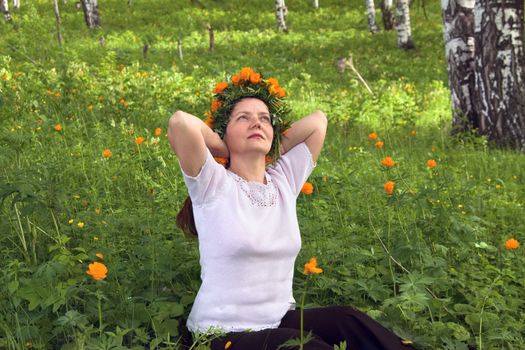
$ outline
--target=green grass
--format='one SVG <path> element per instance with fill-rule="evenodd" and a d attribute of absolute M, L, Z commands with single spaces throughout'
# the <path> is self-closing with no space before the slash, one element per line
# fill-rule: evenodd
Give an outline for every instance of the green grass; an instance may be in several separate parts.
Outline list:
<path fill-rule="evenodd" d="M 246 65 L 278 78 L 288 92 L 296 119 L 316 109 L 323 109 L 330 120 L 327 140 L 317 167 L 309 179 L 316 191 L 310 196 L 300 195 L 297 203 L 303 242 L 294 283 L 296 300 L 304 290 L 303 264 L 315 255 L 324 271 L 307 290 L 307 305 L 354 305 L 416 344 L 418 349 L 519 349 L 524 342 L 523 249 L 506 250 L 503 245 L 508 238 L 524 239 L 523 181 L 525 161 L 522 154 L 492 148 L 482 137 L 449 137 L 451 118 L 439 4 L 427 4 L 428 19 L 417 1 L 412 8 L 413 38 L 418 49 L 407 52 L 397 49 L 395 32 L 368 33 L 364 3 L 321 0 L 321 10 L 313 11 L 308 0 L 289 1 L 288 35 L 276 32 L 272 5 L 266 1 L 204 1 L 206 10 L 191 6 L 189 1 L 160 1 L 148 2 L 135 1 L 129 9 L 124 1 L 101 2 L 102 28 L 89 32 L 73 2 L 61 5 L 64 48 L 57 47 L 52 6 L 46 1 L 23 3 L 20 12 L 13 12 L 13 23 L 0 23 L 0 199 L 0 248 L 3 256 L 0 273 L 0 348 L 73 349 L 166 348 L 183 349 L 184 324 L 199 285 L 198 246 L 175 228 L 175 217 L 186 195 L 178 164 L 165 136 L 168 117 L 178 108 L 202 117 L 210 103 L 213 84 Z M 335 61 L 351 54 L 357 69 L 375 93 L 373 98 L 352 72 L 337 73 Z M 96 283 L 84 272 L 100 251 L 109 270 L 108 279 Z M 207 22 L 215 27 L 216 49 L 208 53 Z M 374 130 L 386 145 L 378 150 L 367 135 Z M 379 161 L 390 155 L 398 163 L 391 169 L 382 168 Z M 382 186 L 388 180 L 395 181 L 395 193 L 388 197 Z M 177 40 L 182 39 L 184 59 L 178 57 Z M 135 145 L 138 135 L 147 138 L 148 144 Z M 147 58 L 141 53 L 144 43 L 151 45 Z M 426 167 L 427 159 L 437 160 L 434 170 Z M 114 154 L 106 160 L 101 155 L 107 147 Z M 163 129 L 159 138 L 152 134 L 157 126 Z M 60 123 L 63 131 L 53 130 Z"/>

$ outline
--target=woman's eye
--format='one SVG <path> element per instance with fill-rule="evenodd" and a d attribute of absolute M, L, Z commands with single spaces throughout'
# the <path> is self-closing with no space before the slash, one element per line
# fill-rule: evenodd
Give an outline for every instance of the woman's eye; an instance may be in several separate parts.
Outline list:
<path fill-rule="evenodd" d="M 262 119 L 263 122 L 265 122 L 269 123 L 271 121 L 270 117 L 266 116 L 263 116 Z"/>

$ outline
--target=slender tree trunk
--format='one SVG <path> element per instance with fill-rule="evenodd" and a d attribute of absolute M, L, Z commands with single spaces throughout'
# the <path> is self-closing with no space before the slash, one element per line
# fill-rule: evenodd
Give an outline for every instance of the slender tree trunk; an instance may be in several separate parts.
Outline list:
<path fill-rule="evenodd" d="M 5 20 L 9 21 L 11 18 L 9 11 L 9 7 L 8 0 L 0 0 L 0 9 L 3 14 Z"/>
<path fill-rule="evenodd" d="M 212 26 L 209 24 L 207 24 L 207 28 L 209 33 L 209 52 L 212 52 L 214 48 L 214 32 Z"/>
<path fill-rule="evenodd" d="M 98 1 L 96 0 L 81 0 L 82 10 L 83 8 L 86 23 L 89 28 L 92 29 L 100 26 L 100 20 L 98 8 Z"/>
<path fill-rule="evenodd" d="M 182 44 L 182 40 L 180 39 L 178 39 L 177 44 L 178 51 L 179 55 L 179 57 L 181 60 L 182 62 L 183 58 Z"/>
<path fill-rule="evenodd" d="M 392 0 L 383 0 L 382 2 L 381 0 L 382 17 L 384 28 L 384 30 L 388 31 L 393 29 L 394 25 L 394 17 L 392 7 Z"/>
<path fill-rule="evenodd" d="M 319 0 L 313 0 L 312 3 L 312 4 L 314 8 L 314 9 L 318 9 L 319 7 Z"/>
<path fill-rule="evenodd" d="M 58 0 L 53 0 L 54 10 L 56 21 L 57 40 L 59 44 L 59 46 L 62 46 L 62 42 L 63 42 L 61 33 L 60 28 L 60 23 L 61 23 L 59 11 Z"/>
<path fill-rule="evenodd" d="M 285 19 L 287 15 L 287 8 L 285 4 L 285 0 L 276 0 L 275 4 L 276 8 L 276 16 L 277 26 L 279 30 L 284 32 L 287 33 L 288 31 L 285 21 Z"/>
<path fill-rule="evenodd" d="M 479 132 L 500 145 L 513 147 L 525 152 L 525 61 L 523 45 L 523 28 L 524 4 L 523 0 L 476 0 L 474 13 L 475 57 L 476 72 L 475 77 L 475 85 L 477 94 L 476 103 L 479 116 Z"/>
<path fill-rule="evenodd" d="M 17 10 L 20 9 L 20 0 L 13 0 L 13 8 Z"/>
<path fill-rule="evenodd" d="M 475 90 L 474 84 L 475 78 L 475 66 L 474 55 L 475 51 L 474 38 L 474 6 L 475 0 L 441 0 L 442 7 L 443 29 L 445 48 L 445 53 L 448 64 L 449 85 L 451 90 L 451 97 L 453 116 L 453 132 L 461 132 L 478 127 L 478 115 L 473 102 Z"/>
<path fill-rule="evenodd" d="M 376 24 L 375 17 L 375 9 L 374 0 L 365 0 L 368 14 L 368 26 L 369 30 L 371 33 L 375 33 L 379 31 L 379 29 Z"/>
<path fill-rule="evenodd" d="M 408 0 L 397 0 L 396 19 L 396 27 L 398 34 L 398 46 L 404 49 L 414 49 L 415 47 L 411 37 L 411 31 Z"/>

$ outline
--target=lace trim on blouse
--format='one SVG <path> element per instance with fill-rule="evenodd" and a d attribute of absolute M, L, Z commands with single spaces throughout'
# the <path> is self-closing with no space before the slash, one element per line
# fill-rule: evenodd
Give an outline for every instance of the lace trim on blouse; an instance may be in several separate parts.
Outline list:
<path fill-rule="evenodd" d="M 228 172 L 239 185 L 242 191 L 248 198 L 253 206 L 260 207 L 272 207 L 276 205 L 278 198 L 278 194 L 277 189 L 272 180 L 269 174 L 265 173 L 265 176 L 267 184 L 260 183 L 246 180 L 234 173 L 228 170 Z"/>

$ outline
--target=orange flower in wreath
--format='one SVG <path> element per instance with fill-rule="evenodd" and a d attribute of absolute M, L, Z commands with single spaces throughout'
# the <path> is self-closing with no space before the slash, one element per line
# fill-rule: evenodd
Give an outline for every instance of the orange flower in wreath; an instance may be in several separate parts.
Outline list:
<path fill-rule="evenodd" d="M 227 87 L 228 89 L 228 83 L 226 82 L 221 82 L 217 83 L 213 91 L 215 94 L 219 94 L 223 92 Z"/>

